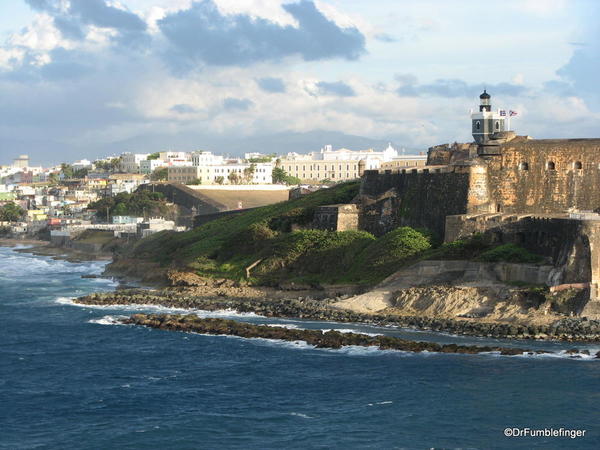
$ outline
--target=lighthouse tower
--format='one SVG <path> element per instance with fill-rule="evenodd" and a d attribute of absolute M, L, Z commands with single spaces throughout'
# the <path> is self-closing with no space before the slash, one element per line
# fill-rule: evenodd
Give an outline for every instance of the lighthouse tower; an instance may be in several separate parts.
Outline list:
<path fill-rule="evenodd" d="M 480 101 L 479 112 L 475 112 L 471 114 L 472 126 L 472 134 L 476 143 L 481 144 L 487 143 L 493 133 L 505 131 L 505 117 L 501 116 L 499 112 L 492 112 L 491 105 L 491 97 L 485 90 L 480 96 Z"/>

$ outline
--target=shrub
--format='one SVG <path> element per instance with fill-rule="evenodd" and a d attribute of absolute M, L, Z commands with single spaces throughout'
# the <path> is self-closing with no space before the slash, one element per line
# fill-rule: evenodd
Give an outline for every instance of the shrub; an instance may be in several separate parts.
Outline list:
<path fill-rule="evenodd" d="M 490 245 L 483 234 L 477 233 L 468 238 L 442 244 L 439 248 L 433 251 L 429 258 L 430 259 L 458 259 L 456 260 L 471 259 L 477 257 L 483 252 L 489 249 Z"/>
<path fill-rule="evenodd" d="M 387 233 L 372 243 L 356 256 L 351 269 L 346 277 L 347 281 L 366 283 L 375 283 L 385 278 L 422 253 L 431 248 L 430 237 L 422 232 L 409 227 L 401 227 Z"/>
<path fill-rule="evenodd" d="M 484 252 L 479 256 L 479 260 L 487 262 L 501 262 L 524 263 L 539 263 L 543 261 L 543 257 L 532 253 L 525 249 L 515 244 L 504 244 Z"/>

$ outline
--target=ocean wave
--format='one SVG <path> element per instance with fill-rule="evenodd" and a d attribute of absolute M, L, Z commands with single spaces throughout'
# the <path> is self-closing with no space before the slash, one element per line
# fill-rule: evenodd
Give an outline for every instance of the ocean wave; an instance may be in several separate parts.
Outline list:
<path fill-rule="evenodd" d="M 86 308 L 105 310 L 134 311 L 148 311 L 164 313 L 185 313 L 194 314 L 201 318 L 241 317 L 256 318 L 261 318 L 265 317 L 252 312 L 238 312 L 234 310 L 228 309 L 212 311 L 192 309 L 167 307 L 153 304 L 136 304 L 116 305 L 84 304 L 75 302 L 73 298 L 59 297 L 54 301 L 60 304 Z"/>
<path fill-rule="evenodd" d="M 349 333 L 361 334 L 373 337 L 377 336 L 381 336 L 384 334 L 380 333 L 371 333 L 353 329 L 341 328 L 339 329 L 333 328 L 331 329 L 323 329 L 324 332 L 329 331 L 335 331 L 346 334 Z"/>
<path fill-rule="evenodd" d="M 104 325 L 123 325 L 120 320 L 125 318 L 128 316 L 112 315 L 107 315 L 100 318 L 92 319 L 88 320 L 88 323 Z"/>
<path fill-rule="evenodd" d="M 305 329 L 298 326 L 298 325 L 286 323 L 266 323 L 264 324 L 259 324 L 261 325 L 265 325 L 271 327 L 281 328 L 292 329 Z"/>
<path fill-rule="evenodd" d="M 373 406 L 382 405 L 393 404 L 393 401 L 379 401 L 381 402 L 370 403 L 366 406 Z"/>
<path fill-rule="evenodd" d="M 308 415 L 303 413 L 295 412 L 290 412 L 289 415 L 294 416 L 295 416 L 306 419 L 313 419 L 314 417 Z"/>
<path fill-rule="evenodd" d="M 3 264 L 0 268 L 0 276 L 6 276 L 12 278 L 27 278 L 34 275 L 38 278 L 47 276 L 93 274 L 97 275 L 101 274 L 108 261 L 92 261 L 75 263 L 63 260 L 56 260 L 49 256 L 36 256 L 25 253 L 18 253 L 11 250 L 10 252 L 1 251 Z"/>

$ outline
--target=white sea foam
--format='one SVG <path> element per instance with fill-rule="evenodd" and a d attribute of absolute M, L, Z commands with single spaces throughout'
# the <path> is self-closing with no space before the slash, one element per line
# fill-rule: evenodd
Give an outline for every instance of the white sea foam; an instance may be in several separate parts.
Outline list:
<path fill-rule="evenodd" d="M 288 415 L 295 416 L 306 419 L 311 419 L 314 417 L 301 413 L 296 412 L 292 412 Z"/>
<path fill-rule="evenodd" d="M 88 324 L 89 323 L 104 325 L 123 325 L 120 321 L 120 320 L 125 318 L 128 316 L 121 316 L 107 315 L 100 318 L 92 319 L 88 320 Z"/>
<path fill-rule="evenodd" d="M 346 334 L 348 333 L 363 334 L 365 335 L 374 337 L 375 336 L 381 336 L 384 334 L 378 333 L 370 333 L 358 330 L 352 329 L 347 329 L 343 328 L 339 329 L 332 328 L 334 329 L 323 329 L 323 331 L 335 331 Z"/>
<path fill-rule="evenodd" d="M 394 402 L 392 401 L 379 401 L 381 402 L 369 403 L 368 406 L 384 405 L 391 404 Z"/>
<path fill-rule="evenodd" d="M 123 305 L 119 304 L 112 305 L 94 304 L 83 304 L 75 302 L 73 298 L 60 297 L 55 300 L 56 303 L 84 308 L 98 309 L 103 310 L 138 311 L 147 311 L 165 313 L 185 313 L 194 314 L 201 318 L 239 317 L 248 317 L 261 318 L 265 317 L 251 312 L 239 312 L 229 309 L 212 311 L 192 309 L 167 307 L 153 304 L 127 304 Z"/>
<path fill-rule="evenodd" d="M 265 325 L 271 327 L 281 328 L 292 329 L 304 329 L 302 328 L 301 328 L 297 325 L 293 324 L 281 323 L 265 323 L 267 324 L 262 324 L 260 325 Z"/>

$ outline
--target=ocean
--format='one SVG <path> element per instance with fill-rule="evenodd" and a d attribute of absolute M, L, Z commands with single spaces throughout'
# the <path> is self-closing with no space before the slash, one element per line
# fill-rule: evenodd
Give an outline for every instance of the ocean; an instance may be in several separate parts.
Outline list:
<path fill-rule="evenodd" d="M 117 317 L 136 311 L 155 311 L 161 308 L 83 307 L 72 304 L 72 297 L 117 287 L 111 280 L 80 277 L 103 272 L 103 262 L 72 263 L 17 252 L 0 246 L 0 449 L 158 449 L 403 448 L 599 448 L 600 361 L 591 358 L 573 359 L 561 352 L 576 345 L 552 342 L 522 342 L 468 337 L 371 326 L 268 318 L 231 312 L 197 313 L 278 326 L 349 330 L 396 335 L 412 339 L 479 344 L 491 343 L 553 350 L 551 356 L 525 356 L 416 354 L 349 347 L 340 350 L 318 349 L 298 343 L 172 332 L 114 324 Z M 585 430 L 585 436 L 575 438 L 543 436 L 505 437 L 505 428 Z M 594 353 L 600 349 L 600 344 L 576 344 Z"/>

